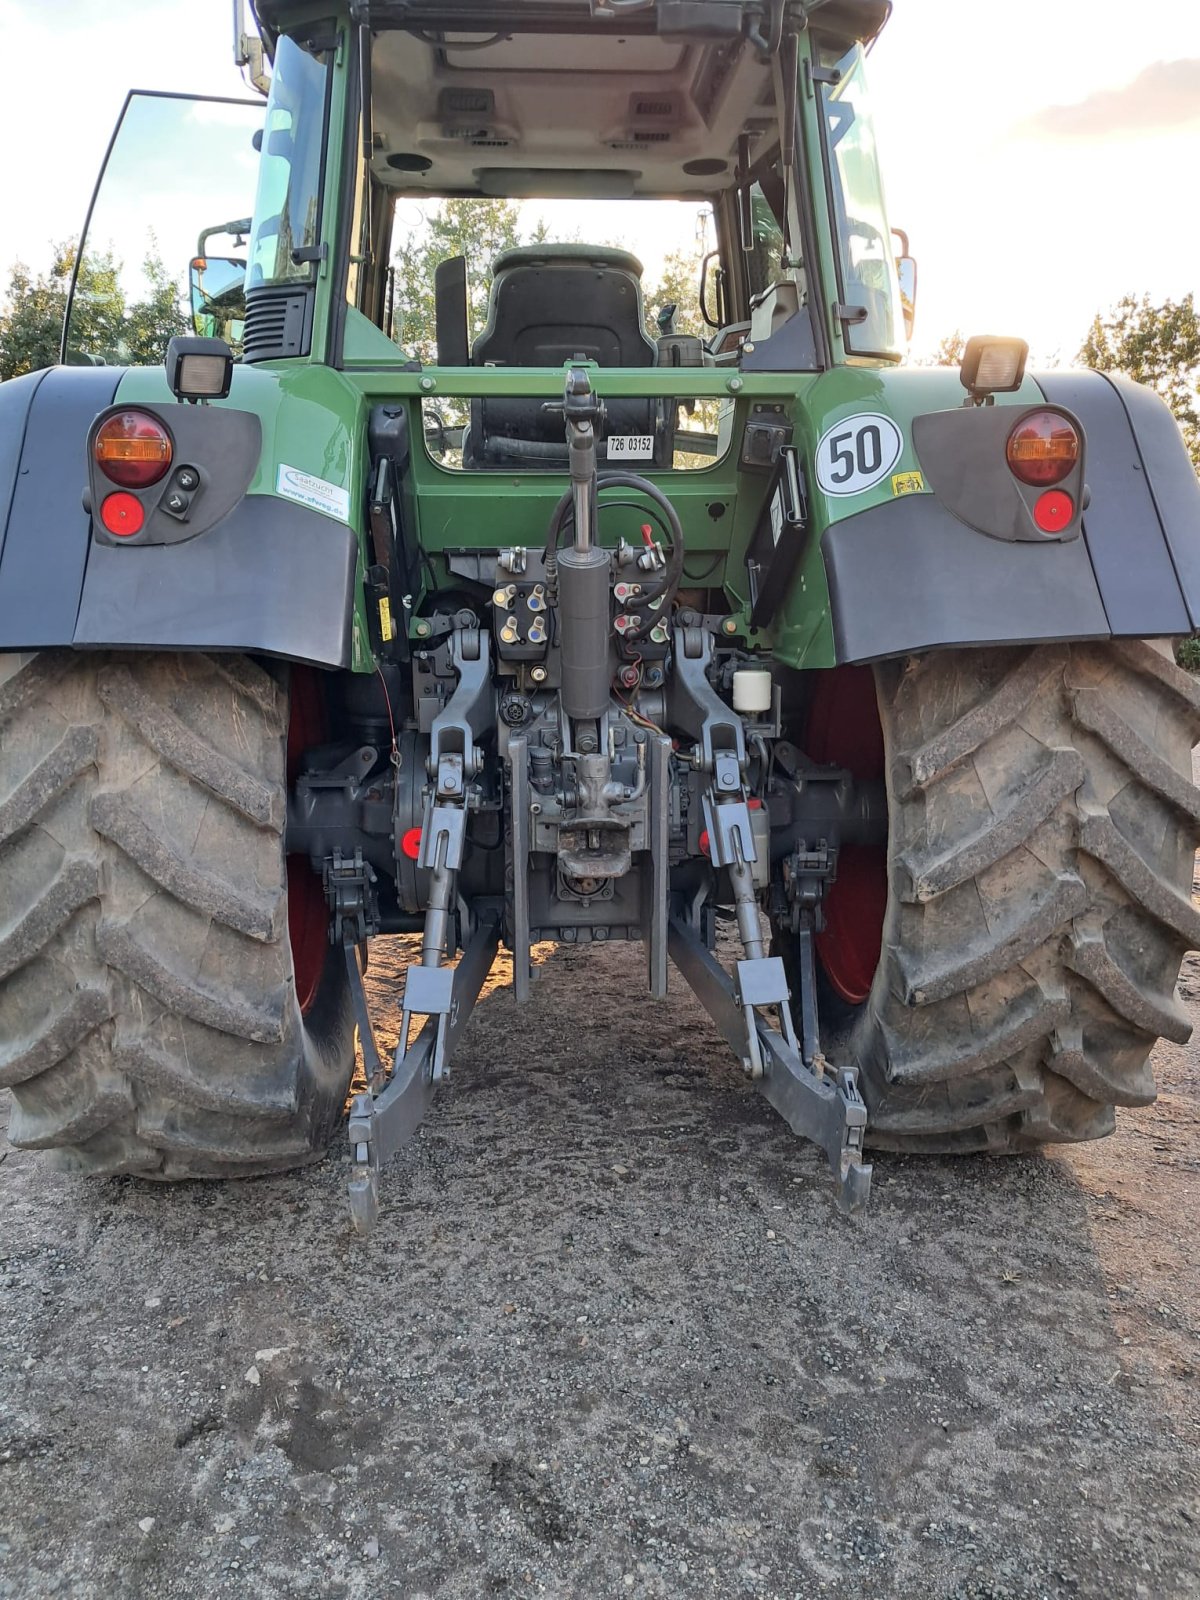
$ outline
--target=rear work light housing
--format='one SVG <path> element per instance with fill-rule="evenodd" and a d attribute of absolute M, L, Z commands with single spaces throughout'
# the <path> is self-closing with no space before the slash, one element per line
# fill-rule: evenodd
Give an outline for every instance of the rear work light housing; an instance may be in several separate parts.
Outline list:
<path fill-rule="evenodd" d="M 1017 392 L 1022 386 L 1028 354 L 1028 343 L 1018 338 L 985 335 L 972 337 L 967 341 L 960 369 L 960 381 L 969 394 L 966 405 L 981 405 L 989 403 L 993 394 Z"/>
<path fill-rule="evenodd" d="M 168 382 L 177 400 L 192 404 L 227 398 L 231 390 L 234 362 L 230 348 L 222 339 L 191 336 L 176 336 L 169 342 L 165 360 Z"/>
<path fill-rule="evenodd" d="M 93 456 L 97 466 L 106 479 L 126 490 L 149 489 L 167 475 L 173 458 L 173 442 L 164 424 L 151 414 L 134 409 L 120 411 L 107 418 L 96 433 L 93 443 Z"/>

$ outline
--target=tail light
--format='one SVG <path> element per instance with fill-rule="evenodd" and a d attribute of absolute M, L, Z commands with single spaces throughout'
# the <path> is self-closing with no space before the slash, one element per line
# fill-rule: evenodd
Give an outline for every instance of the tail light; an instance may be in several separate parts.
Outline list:
<path fill-rule="evenodd" d="M 101 472 L 112 482 L 129 491 L 150 488 L 165 476 L 171 465 L 173 450 L 171 437 L 162 423 L 147 413 L 132 410 L 118 413 L 108 418 L 97 432 L 93 448 L 94 458 Z"/>
<path fill-rule="evenodd" d="M 105 529 L 114 536 L 124 538 L 132 537 L 141 531 L 145 522 L 145 513 L 141 502 L 134 494 L 124 491 L 119 491 L 107 496 L 100 507 L 100 519 Z"/>
<path fill-rule="evenodd" d="M 1025 416 L 1009 435 L 1006 450 L 1009 468 L 1020 481 L 1034 488 L 1049 488 L 1060 483 L 1070 475 L 1079 461 L 1081 444 L 1078 432 L 1067 418 L 1057 412 L 1039 411 Z"/>
<path fill-rule="evenodd" d="M 1075 503 L 1070 495 L 1060 490 L 1049 490 L 1039 496 L 1033 508 L 1034 521 L 1040 531 L 1047 534 L 1061 533 L 1070 525 L 1075 514 Z"/>

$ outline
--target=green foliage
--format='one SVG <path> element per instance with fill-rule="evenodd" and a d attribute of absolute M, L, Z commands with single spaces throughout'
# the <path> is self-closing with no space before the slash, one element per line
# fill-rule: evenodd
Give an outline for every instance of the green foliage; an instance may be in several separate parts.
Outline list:
<path fill-rule="evenodd" d="M 1200 674 L 1200 636 L 1191 635 L 1178 641 L 1175 648 L 1175 654 L 1178 664 L 1190 672 Z"/>
<path fill-rule="evenodd" d="M 142 269 L 150 292 L 142 299 L 128 305 L 120 279 L 120 266 L 110 253 L 86 255 L 80 267 L 72 325 L 72 349 L 130 365 L 152 365 L 163 360 L 167 343 L 174 334 L 189 331 L 190 321 L 182 306 L 180 290 L 167 271 L 152 240 Z M 0 379 L 4 380 L 56 364 L 77 245 L 73 240 L 56 246 L 50 271 L 35 278 L 22 263 L 13 267 L 0 319 Z"/>
<path fill-rule="evenodd" d="M 1122 373 L 1157 390 L 1175 414 L 1195 466 L 1200 472 L 1200 318 L 1191 292 L 1178 302 L 1170 300 L 1154 306 L 1147 295 L 1123 297 L 1106 315 L 1096 315 L 1078 358 L 1087 367 Z"/>
<path fill-rule="evenodd" d="M 966 341 L 960 330 L 956 329 L 952 333 L 943 337 L 932 354 L 914 361 L 915 365 L 930 367 L 949 367 L 957 369 L 961 366 Z"/>
<path fill-rule="evenodd" d="M 541 242 L 540 236 L 521 237 L 518 207 L 509 199 L 445 199 L 428 209 L 423 226 L 410 232 L 394 255 L 395 283 L 394 338 L 401 348 L 428 364 L 436 359 L 436 329 L 434 274 L 438 263 L 460 255 L 467 259 L 469 337 L 473 340 L 484 327 L 494 259 L 501 252 L 524 243 Z M 396 221 L 403 227 L 403 201 Z"/>
<path fill-rule="evenodd" d="M 701 260 L 699 247 L 691 251 L 675 251 L 666 256 L 658 284 L 644 286 L 647 332 L 656 339 L 660 332 L 656 318 L 661 308 L 673 303 L 677 307 L 672 328 L 675 333 L 707 337 L 710 333 L 701 317 L 698 298 Z"/>
<path fill-rule="evenodd" d="M 59 358 L 61 331 L 74 255 L 74 244 L 56 247 L 51 271 L 34 279 L 27 267 L 19 263 L 12 268 L 5 304 L 0 311 L 0 379 L 4 380 L 56 364 Z"/>
<path fill-rule="evenodd" d="M 154 245 L 143 263 L 142 270 L 149 288 L 148 296 L 126 307 L 123 331 L 124 359 L 131 365 L 144 366 L 158 364 L 164 360 L 167 345 L 173 336 L 193 332 L 190 311 L 186 309 L 180 285 L 172 279 Z"/>
<path fill-rule="evenodd" d="M 402 349 L 428 364 L 436 359 L 435 269 L 440 262 L 461 255 L 467 259 L 469 336 L 472 342 L 485 327 L 494 260 L 502 251 L 522 245 L 547 242 L 545 226 L 524 233 L 518 203 L 507 199 L 444 199 L 428 207 L 422 225 L 404 234 L 404 201 L 400 205 L 396 221 L 403 240 L 394 255 L 395 285 L 393 336 Z M 676 303 L 675 332 L 705 335 L 698 303 L 700 252 L 696 249 L 668 254 L 658 283 L 644 286 L 647 331 L 653 339 L 659 335 L 656 314 L 665 304 Z M 558 236 L 556 243 L 573 242 Z M 611 242 L 625 249 L 623 240 Z"/>

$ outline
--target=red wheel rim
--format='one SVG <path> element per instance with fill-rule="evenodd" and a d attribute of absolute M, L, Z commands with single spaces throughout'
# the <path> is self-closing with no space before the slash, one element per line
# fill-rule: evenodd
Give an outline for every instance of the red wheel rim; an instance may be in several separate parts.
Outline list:
<path fill-rule="evenodd" d="M 887 898 L 887 854 L 884 846 L 846 845 L 839 853 L 837 877 L 824 901 L 825 927 L 816 937 L 817 954 L 833 988 L 848 1003 L 859 1004 L 867 999 L 880 958 Z M 811 760 L 846 768 L 859 780 L 874 781 L 884 777 L 885 755 L 873 673 L 869 667 L 847 666 L 818 673 L 810 709 L 805 749 Z"/>
<path fill-rule="evenodd" d="M 328 951 L 328 909 L 320 876 L 313 871 L 306 855 L 288 855 L 286 861 L 288 902 L 288 927 L 297 999 L 302 1015 L 307 1015 L 315 1001 L 323 974 Z M 291 706 L 287 745 L 287 777 L 289 790 L 297 777 L 304 752 L 322 742 L 327 732 L 327 716 L 320 678 L 312 668 L 293 667 L 291 675 Z"/>

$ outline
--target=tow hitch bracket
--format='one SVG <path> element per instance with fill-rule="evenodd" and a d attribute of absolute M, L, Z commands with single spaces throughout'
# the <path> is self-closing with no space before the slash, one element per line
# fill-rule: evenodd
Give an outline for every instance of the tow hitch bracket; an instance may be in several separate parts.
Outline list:
<path fill-rule="evenodd" d="M 672 959 L 739 1057 L 745 1053 L 747 1026 L 754 1028 L 762 1072 L 755 1084 L 795 1133 L 823 1149 L 834 1179 L 839 1207 L 850 1214 L 864 1209 L 869 1196 L 872 1168 L 863 1161 L 863 1140 L 868 1116 L 853 1067 L 828 1072 L 820 1055 L 809 1069 L 802 1059 L 789 1021 L 784 1020 L 784 1033 L 771 1026 L 755 1007 L 763 1003 L 777 1004 L 781 1019 L 787 1018 L 786 985 L 779 1001 L 782 965 L 776 973 L 772 959 L 738 962 L 738 982 L 734 981 L 707 948 L 699 934 L 674 914 L 670 921 L 669 944 Z"/>
<path fill-rule="evenodd" d="M 498 912 L 488 910 L 481 915 L 456 967 L 412 967 L 407 976 L 401 1035 L 390 1079 L 379 1093 L 361 1092 L 352 1099 L 349 1134 L 354 1166 L 349 1185 L 351 1215 L 356 1231 L 366 1233 L 373 1227 L 379 1212 L 379 1175 L 381 1167 L 414 1134 L 427 1113 L 439 1083 L 445 1079 L 445 1065 L 476 1003 L 499 944 L 500 920 Z M 410 1046 L 407 1041 L 412 1017 L 427 1018 Z"/>

